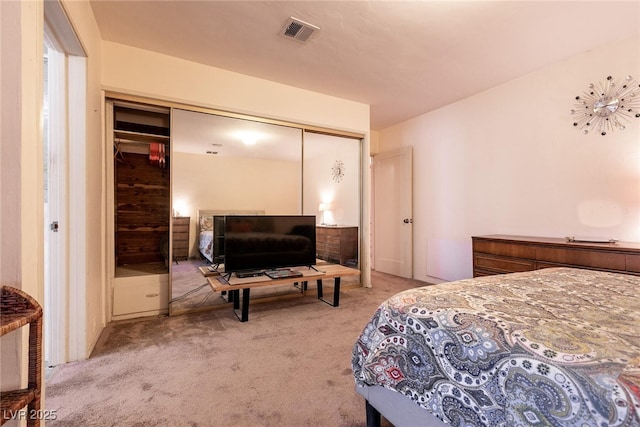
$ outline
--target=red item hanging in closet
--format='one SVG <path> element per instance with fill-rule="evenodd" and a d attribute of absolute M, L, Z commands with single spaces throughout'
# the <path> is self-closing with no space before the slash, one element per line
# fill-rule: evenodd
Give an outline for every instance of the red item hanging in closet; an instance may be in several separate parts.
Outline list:
<path fill-rule="evenodd" d="M 149 160 L 151 165 L 158 166 L 161 168 L 165 168 L 166 164 L 166 148 L 165 144 L 161 143 L 155 143 L 153 142 L 149 144 Z"/>
<path fill-rule="evenodd" d="M 153 142 L 149 144 L 149 161 L 151 165 L 158 165 L 159 161 L 159 144 Z"/>
<path fill-rule="evenodd" d="M 165 168 L 166 163 L 165 152 L 165 144 L 161 144 L 163 143 L 159 144 L 159 159 L 158 157 L 159 167 L 161 168 Z"/>

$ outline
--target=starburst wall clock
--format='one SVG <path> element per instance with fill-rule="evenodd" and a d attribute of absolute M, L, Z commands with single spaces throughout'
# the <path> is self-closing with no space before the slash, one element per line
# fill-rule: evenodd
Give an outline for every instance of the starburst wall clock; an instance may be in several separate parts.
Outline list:
<path fill-rule="evenodd" d="M 339 160 L 337 160 L 334 164 L 332 168 L 332 179 L 339 184 L 344 176 L 345 167 L 343 162 Z"/>
<path fill-rule="evenodd" d="M 630 75 L 624 78 L 622 84 L 617 84 L 612 76 L 608 76 L 605 81 L 597 85 L 592 83 L 588 86 L 588 90 L 581 95 L 575 97 L 576 102 L 575 108 L 570 111 L 574 118 L 573 126 L 579 128 L 586 134 L 595 129 L 603 136 L 616 129 L 624 130 L 631 118 L 640 118 L 640 86 Z"/>

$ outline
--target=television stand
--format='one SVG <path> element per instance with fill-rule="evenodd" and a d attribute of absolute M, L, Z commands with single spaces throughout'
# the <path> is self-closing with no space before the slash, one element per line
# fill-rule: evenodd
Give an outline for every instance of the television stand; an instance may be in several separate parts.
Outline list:
<path fill-rule="evenodd" d="M 309 280 L 317 280 L 317 298 L 333 307 L 339 307 L 340 285 L 340 278 L 345 276 L 360 275 L 360 270 L 336 264 L 322 265 L 322 271 L 315 268 L 304 269 L 305 267 L 295 268 L 303 276 L 272 279 L 265 275 L 245 278 L 240 278 L 235 274 L 230 276 L 225 280 L 219 280 L 214 277 L 207 277 L 207 280 L 214 292 L 229 292 L 229 299 L 233 304 L 233 310 L 235 314 L 242 323 L 248 321 L 250 294 L 251 288 L 281 285 L 294 284 L 302 282 L 301 290 L 304 296 L 307 287 L 306 285 Z M 323 288 L 323 279 L 334 279 L 333 300 L 328 300 L 324 299 Z M 242 298 L 240 298 L 240 290 L 242 290 Z"/>

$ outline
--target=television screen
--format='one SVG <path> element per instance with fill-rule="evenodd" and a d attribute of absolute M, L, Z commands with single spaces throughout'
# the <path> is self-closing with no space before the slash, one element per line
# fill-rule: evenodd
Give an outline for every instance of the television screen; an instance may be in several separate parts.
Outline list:
<path fill-rule="evenodd" d="M 316 264 L 316 218 L 312 215 L 252 215 L 248 216 L 233 215 L 225 217 L 224 254 L 225 272 L 229 273 L 247 270 L 264 270 L 287 267 L 300 266 L 310 266 Z"/>

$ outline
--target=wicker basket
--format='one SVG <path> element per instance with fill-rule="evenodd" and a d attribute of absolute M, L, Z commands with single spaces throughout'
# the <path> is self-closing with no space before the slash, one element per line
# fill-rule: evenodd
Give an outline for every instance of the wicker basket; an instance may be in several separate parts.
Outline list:
<path fill-rule="evenodd" d="M 28 387 L 24 389 L 0 392 L 0 425 L 13 418 L 27 419 L 27 426 L 39 426 L 41 395 L 41 371 L 42 349 L 42 309 L 35 299 L 19 289 L 8 286 L 2 286 L 0 294 L 0 337 L 29 324 L 28 373 Z M 21 411 L 26 405 L 27 411 Z"/>

